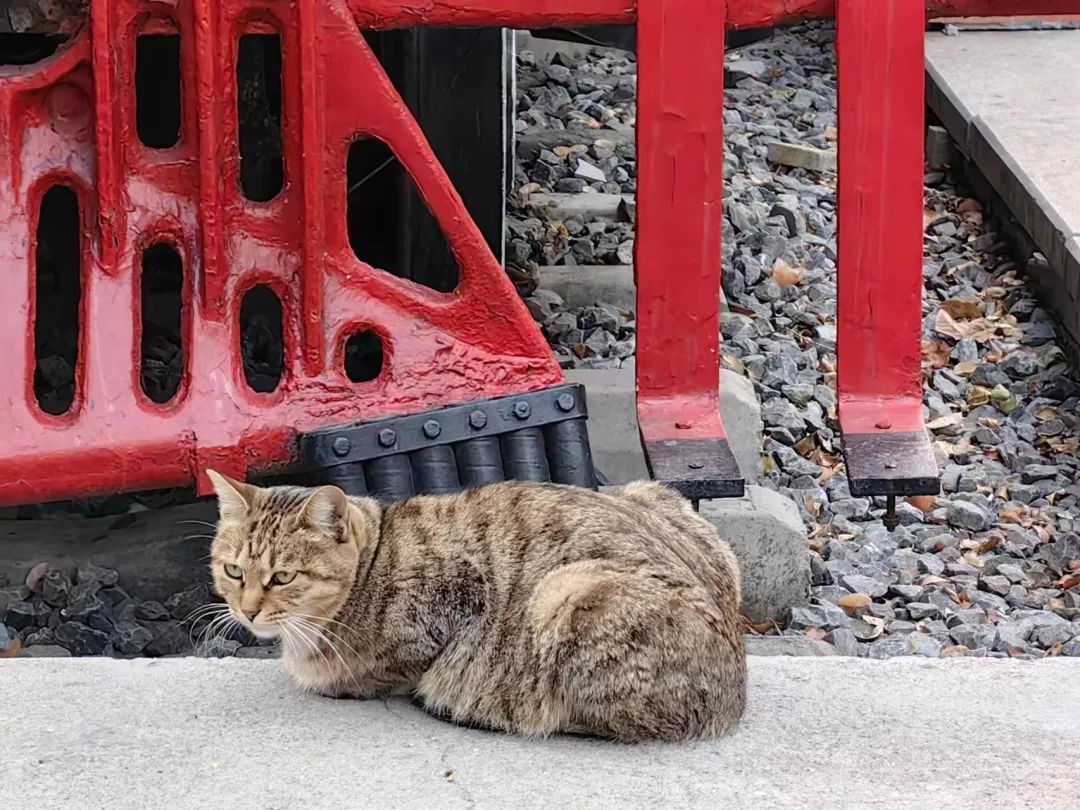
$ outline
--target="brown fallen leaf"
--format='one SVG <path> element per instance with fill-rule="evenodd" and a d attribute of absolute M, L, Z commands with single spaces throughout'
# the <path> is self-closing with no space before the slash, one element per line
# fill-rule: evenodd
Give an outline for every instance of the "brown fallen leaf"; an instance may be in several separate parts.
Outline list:
<path fill-rule="evenodd" d="M 805 631 L 805 635 L 809 638 L 816 640 L 824 640 L 827 631 L 821 628 L 809 628 Z"/>
<path fill-rule="evenodd" d="M 953 645 L 942 648 L 940 653 L 941 657 L 947 657 L 962 656 L 971 651 L 967 646 L 956 644 L 958 645 Z"/>
<path fill-rule="evenodd" d="M 797 285 L 802 280 L 803 272 L 802 268 L 793 267 L 786 262 L 781 258 L 777 258 L 774 264 L 772 275 L 773 279 L 780 288 L 784 288 Z"/>
<path fill-rule="evenodd" d="M 936 498 L 932 495 L 924 495 L 920 496 L 913 496 L 908 499 L 909 503 L 917 508 L 924 514 L 930 513 L 935 507 Z"/>
<path fill-rule="evenodd" d="M 847 594 L 839 598 L 837 605 L 845 611 L 848 615 L 852 615 L 860 608 L 864 608 L 868 606 L 872 603 L 872 598 L 865 594 L 854 593 Z"/>
<path fill-rule="evenodd" d="M 982 205 L 978 200 L 971 198 L 963 198 L 957 205 L 956 209 L 958 213 L 982 212 Z"/>
<path fill-rule="evenodd" d="M 939 334 L 959 340 L 966 336 L 966 332 L 953 318 L 946 309 L 942 308 L 938 311 L 935 322 L 934 330 Z"/>
<path fill-rule="evenodd" d="M 974 299 L 950 299 L 943 302 L 941 306 L 942 310 L 946 311 L 953 319 L 962 320 L 973 320 L 979 318 L 983 315 L 982 307 L 979 301 Z"/>
<path fill-rule="evenodd" d="M 1080 574 L 1074 574 L 1062 578 L 1056 585 L 1063 590 L 1069 590 L 1073 588 L 1080 587 Z"/>
<path fill-rule="evenodd" d="M 939 369 L 949 365 L 951 348 L 945 341 L 939 340 L 924 340 L 921 345 L 923 358 L 927 361 L 932 368 Z"/>

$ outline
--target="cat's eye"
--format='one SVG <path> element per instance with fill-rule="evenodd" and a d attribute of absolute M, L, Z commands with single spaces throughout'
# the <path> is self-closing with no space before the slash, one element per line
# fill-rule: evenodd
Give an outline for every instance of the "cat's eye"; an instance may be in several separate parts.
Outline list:
<path fill-rule="evenodd" d="M 271 583 L 278 585 L 286 585 L 292 582 L 296 576 L 296 572 L 291 572 L 279 571 L 274 574 L 271 579 Z"/>
<path fill-rule="evenodd" d="M 243 578 L 242 570 L 237 565 L 231 564 L 224 564 L 224 570 L 226 575 L 233 579 L 240 580 Z"/>

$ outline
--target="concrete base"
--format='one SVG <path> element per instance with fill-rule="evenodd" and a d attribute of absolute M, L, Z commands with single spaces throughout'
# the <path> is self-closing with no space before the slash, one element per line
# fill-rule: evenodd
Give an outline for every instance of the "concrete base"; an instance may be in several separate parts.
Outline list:
<path fill-rule="evenodd" d="M 618 370 L 569 370 L 565 372 L 568 381 L 586 385 L 588 399 L 590 440 L 596 465 L 614 485 L 649 478 L 639 436 L 635 403 L 634 369 L 632 363 Z M 761 439 L 763 428 L 759 404 L 751 382 L 732 371 L 721 370 L 721 414 L 730 446 L 743 477 L 752 482 L 757 480 L 761 470 Z"/>
<path fill-rule="evenodd" d="M 808 601 L 811 578 L 807 533 L 796 506 L 791 500 L 769 489 L 754 485 L 748 486 L 745 498 L 702 501 L 699 512 L 714 525 L 721 537 L 729 543 L 738 559 L 742 574 L 742 613 L 753 622 L 783 621 L 793 606 L 804 604 Z"/>
<path fill-rule="evenodd" d="M 598 303 L 605 303 L 630 311 L 637 311 L 636 292 L 633 274 L 633 267 L 629 265 L 588 265 L 584 266 L 541 266 L 538 276 L 538 287 L 557 293 L 571 307 L 591 306 Z"/>
<path fill-rule="evenodd" d="M 605 808 L 1044 807 L 1068 805 L 1076 793 L 1076 764 L 1080 759 L 1080 660 L 1052 659 L 1040 662 L 902 659 L 874 663 L 838 657 L 809 659 L 750 658 L 749 708 L 739 729 L 727 738 L 691 745 L 621 745 L 567 736 L 538 741 L 454 727 L 431 718 L 404 701 L 334 701 L 300 693 L 288 682 L 278 662 L 184 659 L 124 662 L 99 659 L 0 661 L 0 727 L 4 736 L 4 792 L 13 806 L 133 809 L 156 805 L 173 809 L 220 807 L 321 810 L 343 808 Z M 962 717 L 962 731 L 955 739 L 939 739 L 942 721 Z"/>

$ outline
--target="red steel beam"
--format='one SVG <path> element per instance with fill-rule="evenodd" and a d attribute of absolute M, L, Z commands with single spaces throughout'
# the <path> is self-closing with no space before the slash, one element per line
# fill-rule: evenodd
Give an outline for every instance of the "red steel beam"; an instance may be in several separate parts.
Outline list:
<path fill-rule="evenodd" d="M 536 3 L 517 0 L 416 0 L 403 7 L 402 0 L 346 0 L 360 27 L 377 30 L 417 26 L 495 26 L 531 28 L 581 26 L 636 22 L 639 3 L 635 0 L 540 0 Z M 766 27 L 835 16 L 836 0 L 729 0 L 726 6 L 726 28 L 739 29 Z M 925 7 L 928 18 L 981 16 L 1069 14 L 1077 11 L 1078 0 L 927 0 Z"/>

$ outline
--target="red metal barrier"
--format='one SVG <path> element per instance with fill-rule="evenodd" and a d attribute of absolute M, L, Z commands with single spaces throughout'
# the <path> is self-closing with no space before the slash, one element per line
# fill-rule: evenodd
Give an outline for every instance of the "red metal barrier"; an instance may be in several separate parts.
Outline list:
<path fill-rule="evenodd" d="M 748 28 L 840 14 L 840 414 L 859 491 L 903 494 L 931 487 L 918 381 L 923 8 L 903 0 L 461 0 L 403 4 L 398 0 L 170 0 L 94 0 L 91 25 L 57 56 L 32 68 L 0 68 L 0 337 L 0 504 L 189 483 L 209 464 L 236 475 L 294 458 L 296 432 L 336 423 L 550 386 L 562 376 L 420 133 L 357 30 L 425 25 L 577 26 L 637 21 L 639 49 L 638 407 L 643 438 L 654 472 L 700 498 L 742 491 L 718 413 L 718 306 L 722 188 L 722 47 L 724 27 Z M 386 141 L 413 177 L 454 249 L 464 275 L 458 291 L 445 296 L 390 277 L 352 257 L 345 228 L 343 181 L 346 149 L 358 132 Z M 37 409 L 32 389 L 35 231 L 42 195 L 55 183 L 71 186 L 80 200 L 83 297 L 76 400 L 70 412 L 54 418 Z M 270 203 L 251 203 L 238 192 L 235 67 L 239 33 L 277 31 L 283 41 L 285 187 Z M 155 240 L 174 244 L 185 264 L 185 383 L 172 402 L 156 406 L 141 394 L 133 357 L 138 350 L 138 260 Z M 148 150 L 135 138 L 132 105 L 133 42 L 138 32 L 162 28 L 180 32 L 184 67 L 182 137 L 172 149 Z M 257 395 L 244 384 L 238 355 L 237 312 L 243 293 L 260 283 L 277 291 L 286 312 L 286 376 L 274 394 Z M 1075 0 L 930 0 L 930 15 L 1053 14 L 1074 11 Z M 383 373 L 372 383 L 350 384 L 342 370 L 344 340 L 359 328 L 377 332 L 387 347 Z M 911 465 L 898 466 L 894 453 L 915 454 Z"/>
<path fill-rule="evenodd" d="M 0 68 L 0 328 L 0 504 L 52 499 L 101 492 L 188 484 L 209 465 L 241 475 L 294 457 L 296 432 L 332 424 L 543 388 L 563 379 L 551 353 L 342 2 L 270 3 L 251 0 L 199 0 L 175 4 L 113 0 L 91 4 L 91 27 L 45 64 Z M 461 284 L 453 294 L 439 294 L 364 265 L 351 253 L 345 223 L 345 152 L 359 132 L 387 143 L 408 170 L 446 234 L 461 267 Z M 81 215 L 82 306 L 75 403 L 66 414 L 51 417 L 39 408 L 34 395 L 33 299 L 37 217 L 45 191 L 58 183 L 76 191 Z M 251 31 L 282 34 L 285 187 L 270 203 L 245 200 L 238 183 L 235 71 L 237 36 Z M 138 376 L 140 259 L 145 248 L 160 241 L 174 245 L 184 262 L 184 378 L 179 393 L 165 405 L 154 404 L 141 392 Z M 143 147 L 135 133 L 132 66 L 137 33 L 178 31 L 184 49 L 183 116 L 179 144 L 163 151 Z M 239 355 L 238 312 L 243 294 L 257 284 L 275 290 L 284 308 L 286 367 L 281 385 L 271 394 L 257 394 L 246 385 Z M 343 351 L 347 337 L 360 330 L 372 330 L 383 340 L 383 371 L 373 382 L 353 384 L 343 372 Z"/>

